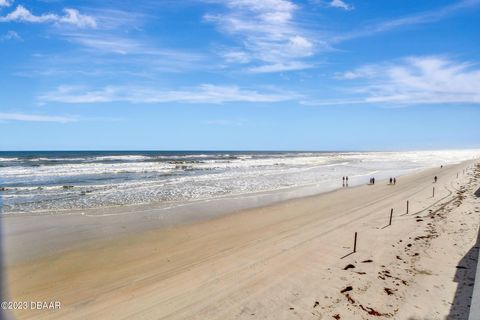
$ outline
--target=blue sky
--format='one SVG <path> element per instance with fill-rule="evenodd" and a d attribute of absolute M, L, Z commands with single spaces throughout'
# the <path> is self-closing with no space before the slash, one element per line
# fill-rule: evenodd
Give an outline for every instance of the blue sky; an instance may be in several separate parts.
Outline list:
<path fill-rule="evenodd" d="M 90 150 L 94 149 L 223 150 L 387 150 L 461 148 L 480 148 L 480 0 L 393 0 L 389 1 L 329 0 L 290 1 L 286 0 L 156 0 L 132 1 L 0 0 L 0 128 L 2 132 L 0 150 Z"/>

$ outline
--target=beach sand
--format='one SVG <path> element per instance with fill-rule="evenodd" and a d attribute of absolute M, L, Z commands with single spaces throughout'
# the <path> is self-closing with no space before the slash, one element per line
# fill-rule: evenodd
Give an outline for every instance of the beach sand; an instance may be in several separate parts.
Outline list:
<path fill-rule="evenodd" d="M 39 218 L 26 217 L 2 218 L 5 241 L 8 301 L 61 301 L 60 310 L 17 310 L 12 314 L 18 319 L 382 319 L 464 319 L 468 313 L 478 250 L 477 236 L 480 220 L 479 184 L 480 170 L 470 162 L 428 170 L 399 178 L 394 186 L 380 180 L 376 184 L 343 189 L 321 195 L 293 200 L 201 221 L 162 228 L 138 228 L 131 232 L 109 232 L 107 237 L 94 237 L 79 244 L 75 220 L 46 216 Z M 96 221 L 104 230 L 119 225 L 119 215 Z M 11 226 L 37 221 L 31 219 L 44 219 L 26 231 Z M 14 251 L 30 252 L 29 247 L 35 247 L 36 255 L 15 255 Z M 355 231 L 358 235 L 357 252 L 352 254 Z M 44 244 L 32 240 L 30 233 L 37 234 L 38 239 L 46 239 Z M 390 208 L 394 208 L 392 225 L 388 227 Z M 406 214 L 407 199 L 410 213 Z M 433 184 L 435 174 L 440 178 Z M 57 246 L 64 241 L 66 247 Z"/>

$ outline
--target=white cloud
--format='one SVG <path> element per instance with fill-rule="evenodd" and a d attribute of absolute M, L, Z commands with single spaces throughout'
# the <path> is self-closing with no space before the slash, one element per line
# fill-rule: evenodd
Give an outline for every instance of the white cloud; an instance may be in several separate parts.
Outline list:
<path fill-rule="evenodd" d="M 155 88 L 149 87 L 117 86 L 108 86 L 100 89 L 90 90 L 78 87 L 62 86 L 53 91 L 39 97 L 39 100 L 43 102 L 80 103 L 104 103 L 113 102 L 146 103 L 150 104 L 159 103 L 192 103 L 219 104 L 233 102 L 264 102 L 264 103 L 285 101 L 293 99 L 295 95 L 283 92 L 269 92 L 267 93 L 249 89 L 242 89 L 236 86 L 221 86 L 205 84 L 198 87 L 179 90 L 160 90 Z"/>
<path fill-rule="evenodd" d="M 153 46 L 154 41 L 150 41 L 147 39 L 137 39 L 129 37 L 95 32 L 66 32 L 61 35 L 68 41 L 79 45 L 83 49 L 76 52 L 76 56 L 80 56 L 79 61 L 75 60 L 69 68 L 86 64 L 83 69 L 91 69 L 94 64 L 97 64 L 94 68 L 96 73 L 102 70 L 110 72 L 117 72 L 128 69 L 131 74 L 142 74 L 145 76 L 150 77 L 158 71 L 175 72 L 183 72 L 187 70 L 206 69 L 206 57 L 202 53 L 185 51 L 177 49 L 161 48 Z M 58 68 L 59 63 L 57 59 L 53 68 Z M 89 57 L 90 61 L 85 61 L 85 56 Z"/>
<path fill-rule="evenodd" d="M 461 10 L 464 10 L 475 7 L 480 5 L 480 0 L 463 0 L 451 5 L 445 6 L 435 10 L 427 11 L 411 15 L 393 19 L 364 27 L 342 35 L 333 36 L 330 40 L 333 43 L 364 37 L 366 37 L 404 27 L 422 24 L 433 23 L 451 15 Z"/>
<path fill-rule="evenodd" d="M 126 9 L 125 10 L 101 7 L 89 7 L 88 11 L 90 15 L 94 18 L 97 24 L 101 30 L 120 30 L 124 32 L 135 30 L 141 30 L 143 26 L 150 20 L 148 19 L 153 17 L 147 13 L 144 14 L 137 11 L 138 9 L 134 8 Z M 120 2 L 118 7 L 122 7 L 121 6 Z M 127 3 L 125 1 L 125 6 Z"/>
<path fill-rule="evenodd" d="M 37 122 L 50 122 L 65 123 L 74 122 L 78 119 L 74 117 L 65 116 L 61 116 L 41 115 L 36 114 L 14 113 L 6 113 L 0 112 L 0 121 L 14 121 Z"/>
<path fill-rule="evenodd" d="M 156 47 L 154 39 L 144 37 L 140 38 L 115 34 L 101 30 L 87 31 L 82 30 L 74 32 L 70 30 L 59 33 L 59 36 L 72 44 L 74 49 L 67 55 L 62 53 L 42 54 L 32 55 L 31 61 L 23 64 L 16 74 L 25 77 L 47 77 L 51 79 L 82 77 L 94 78 L 105 77 L 119 79 L 127 79 L 132 82 L 139 80 L 161 80 L 165 76 L 165 72 L 172 73 L 181 73 L 198 70 L 207 71 L 214 68 L 217 62 L 208 60 L 207 56 L 200 52 L 192 52 L 181 49 Z"/>
<path fill-rule="evenodd" d="M 282 63 L 263 65 L 256 67 L 251 67 L 247 70 L 254 73 L 268 73 L 277 72 L 288 71 L 301 70 L 308 69 L 312 67 L 312 65 L 307 63 L 299 62 L 293 61 L 295 62 Z"/>
<path fill-rule="evenodd" d="M 39 23 L 55 23 L 72 25 L 81 28 L 94 28 L 97 26 L 96 22 L 94 18 L 86 15 L 80 14 L 78 10 L 72 9 L 64 9 L 65 14 L 62 16 L 56 15 L 58 14 L 48 13 L 39 15 L 35 15 L 27 9 L 21 5 L 18 5 L 15 10 L 11 12 L 5 16 L 0 17 L 0 22 L 16 22 Z"/>
<path fill-rule="evenodd" d="M 217 1 L 210 1 L 227 6 L 227 11 L 220 14 L 208 14 L 203 17 L 206 21 L 216 24 L 219 30 L 232 37 L 242 46 L 240 50 L 229 50 L 223 54 L 227 63 L 251 63 L 249 71 L 262 70 L 261 72 L 273 72 L 295 70 L 292 66 L 299 66 L 303 69 L 310 67 L 304 59 L 313 56 L 315 49 L 314 43 L 303 29 L 298 26 L 293 19 L 295 11 L 300 8 L 290 0 L 265 0 L 261 1 L 249 0 L 235 0 Z M 287 66 L 283 70 L 282 66 Z"/>
<path fill-rule="evenodd" d="M 0 0 L 0 7 L 8 7 L 12 5 L 13 1 L 14 0 Z"/>
<path fill-rule="evenodd" d="M 349 11 L 354 9 L 354 6 L 346 3 L 344 1 L 340 0 L 332 0 L 329 5 L 329 6 L 342 9 Z"/>
<path fill-rule="evenodd" d="M 10 40 L 23 41 L 23 40 L 19 35 L 18 33 L 12 30 L 9 30 L 8 32 L 3 35 L 0 36 L 0 41 L 6 41 Z"/>
<path fill-rule="evenodd" d="M 227 63 L 241 63 L 243 64 L 248 63 L 252 60 L 250 56 L 247 52 L 239 50 L 229 50 L 231 51 L 224 52 L 222 55 L 224 59 Z"/>
<path fill-rule="evenodd" d="M 443 57 L 432 56 L 428 57 L 412 57 L 404 59 L 396 63 L 387 63 L 362 67 L 356 70 L 350 71 L 337 78 L 349 80 L 354 79 L 363 83 L 350 91 L 351 96 L 344 99 L 318 101 L 306 104 L 326 105 L 349 104 L 399 104 L 404 105 L 427 104 L 480 104 L 480 69 L 477 64 L 465 62 L 457 62 Z"/>
<path fill-rule="evenodd" d="M 15 21 L 35 23 L 39 23 L 52 22 L 57 20 L 58 16 L 51 14 L 45 14 L 38 16 L 34 15 L 27 9 L 19 4 L 16 9 L 5 16 L 0 18 L 0 22 L 10 22 Z"/>
<path fill-rule="evenodd" d="M 85 15 L 80 14 L 79 10 L 74 9 L 70 9 L 66 8 L 65 10 L 64 8 L 65 15 L 60 17 L 59 18 L 59 22 L 62 23 L 73 25 L 82 28 L 95 28 L 97 25 L 96 21 L 93 17 Z"/>
<path fill-rule="evenodd" d="M 62 35 L 68 40 L 78 44 L 96 53 L 114 53 L 122 55 L 138 55 L 155 56 L 159 58 L 178 61 L 191 62 L 196 62 L 205 59 L 203 55 L 196 53 L 191 53 L 179 50 L 159 48 L 151 46 L 148 41 L 142 41 L 137 39 L 114 35 L 104 34 L 78 32 L 80 33 L 63 33 Z"/>
<path fill-rule="evenodd" d="M 345 72 L 340 72 L 336 73 L 334 77 L 335 79 L 344 80 L 350 80 L 362 78 L 366 78 L 374 75 L 377 74 L 378 70 L 377 71 L 377 66 L 373 65 L 366 65 L 359 68 Z"/>
<path fill-rule="evenodd" d="M 114 36 L 105 35 L 101 34 L 79 33 L 65 33 L 64 35 L 69 41 L 74 42 L 82 46 L 95 51 L 105 53 L 113 53 L 125 55 L 128 54 L 135 54 L 139 52 L 145 52 L 147 49 L 139 42 L 132 39 Z"/>

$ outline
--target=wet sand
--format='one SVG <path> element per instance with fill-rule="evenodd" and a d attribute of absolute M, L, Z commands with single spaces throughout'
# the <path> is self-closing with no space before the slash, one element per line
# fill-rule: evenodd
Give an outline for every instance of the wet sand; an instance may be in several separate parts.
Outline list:
<path fill-rule="evenodd" d="M 79 221 L 90 217 L 61 218 L 49 216 L 2 219 L 7 257 L 7 276 L 9 300 L 17 301 L 61 301 L 61 310 L 17 310 L 14 314 L 19 319 L 366 319 L 376 318 L 415 319 L 441 319 L 454 314 L 468 314 L 469 296 L 473 282 L 470 271 L 475 268 L 477 258 L 475 252 L 479 222 L 479 201 L 475 193 L 478 188 L 479 170 L 475 171 L 470 161 L 462 164 L 427 170 L 399 178 L 396 185 L 388 185 L 386 181 L 377 181 L 376 185 L 347 188 L 317 196 L 297 199 L 201 221 L 144 228 L 155 224 L 149 214 L 142 215 L 137 229 L 122 231 L 122 215 L 102 217 L 83 225 Z M 95 236 L 85 237 L 89 241 L 78 241 L 78 234 L 89 233 L 88 224 L 95 230 Z M 352 253 L 354 232 L 358 232 L 357 253 Z M 391 207 L 394 211 L 392 226 L 388 226 Z M 32 254 L 14 255 L 14 251 L 28 252 L 29 246 Z M 34 239 L 51 239 L 42 243 Z M 409 199 L 409 214 L 405 212 Z M 440 178 L 433 184 L 435 174 Z M 30 226 L 21 228 L 13 224 Z"/>

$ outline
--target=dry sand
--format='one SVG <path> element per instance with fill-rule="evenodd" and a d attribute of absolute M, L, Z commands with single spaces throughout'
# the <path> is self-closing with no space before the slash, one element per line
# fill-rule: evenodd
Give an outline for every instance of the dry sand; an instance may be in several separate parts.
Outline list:
<path fill-rule="evenodd" d="M 267 207 L 248 210 L 202 222 L 165 229 L 140 232 L 136 234 L 121 234 L 116 238 L 93 241 L 81 246 L 24 261 L 13 261 L 6 267 L 10 301 L 61 301 L 61 309 L 54 311 L 18 310 L 13 314 L 19 319 L 363 319 L 464 319 L 468 313 L 478 250 L 477 239 L 480 209 L 478 186 L 480 170 L 468 162 L 457 165 L 428 170 L 400 178 L 393 187 L 380 180 L 376 185 L 347 188 L 318 196 L 292 200 Z M 357 252 L 351 255 L 354 232 L 358 232 Z M 391 207 L 394 208 L 393 224 L 387 227 Z M 408 199 L 410 204 L 408 215 L 405 208 Z M 17 240 L 20 235 L 8 234 Z M 433 184 L 435 174 L 440 180 Z M 68 243 L 68 231 L 63 236 Z M 2 221 L 8 226 L 8 218 Z"/>

